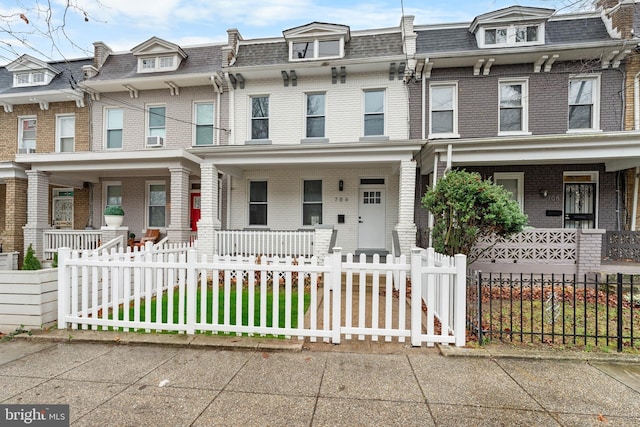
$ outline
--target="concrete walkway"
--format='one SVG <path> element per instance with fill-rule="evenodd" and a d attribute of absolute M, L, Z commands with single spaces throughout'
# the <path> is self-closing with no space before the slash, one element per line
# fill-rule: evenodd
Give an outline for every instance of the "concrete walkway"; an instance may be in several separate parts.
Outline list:
<path fill-rule="evenodd" d="M 308 344 L 296 341 L 157 335 L 95 333 L 88 331 L 54 331 L 30 337 L 22 335 L 0 345 L 0 404 L 70 404 L 71 426 L 110 426 L 317 425 L 373 426 L 392 425 L 437 425 L 640 426 L 640 357 L 633 355 L 518 351 L 497 347 L 483 349 L 411 348 L 403 344 L 345 342 L 338 346 L 322 343 Z"/>

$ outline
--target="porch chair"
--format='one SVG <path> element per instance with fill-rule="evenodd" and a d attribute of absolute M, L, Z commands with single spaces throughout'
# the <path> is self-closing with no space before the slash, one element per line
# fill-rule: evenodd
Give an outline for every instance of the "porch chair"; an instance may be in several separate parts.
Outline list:
<path fill-rule="evenodd" d="M 139 242 L 134 243 L 134 246 L 139 248 L 144 247 L 147 241 L 149 241 L 153 243 L 157 243 L 160 237 L 160 230 L 158 229 L 147 229 L 145 235 L 141 238 Z"/>

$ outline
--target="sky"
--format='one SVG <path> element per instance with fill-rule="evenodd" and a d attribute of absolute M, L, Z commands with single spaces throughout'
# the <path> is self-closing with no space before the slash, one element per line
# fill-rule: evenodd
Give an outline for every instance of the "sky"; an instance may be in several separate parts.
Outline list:
<path fill-rule="evenodd" d="M 188 46 L 211 43 L 226 43 L 228 28 L 237 28 L 245 39 L 283 36 L 281 31 L 316 21 L 348 25 L 353 30 L 391 27 L 398 26 L 402 15 L 415 15 L 415 25 L 446 23 L 470 22 L 475 16 L 516 4 L 556 9 L 558 13 L 568 13 L 577 0 L 174 0 L 0 0 L 0 64 L 5 65 L 25 53 L 46 61 L 93 56 L 93 41 L 103 41 L 115 52 L 127 51 L 151 37 L 156 36 L 181 46 Z M 58 29 L 50 36 L 46 36 L 47 2 L 52 5 L 50 18 L 51 26 Z M 65 10 L 63 6 L 69 2 L 76 7 Z M 587 0 L 578 0 L 581 5 Z"/>

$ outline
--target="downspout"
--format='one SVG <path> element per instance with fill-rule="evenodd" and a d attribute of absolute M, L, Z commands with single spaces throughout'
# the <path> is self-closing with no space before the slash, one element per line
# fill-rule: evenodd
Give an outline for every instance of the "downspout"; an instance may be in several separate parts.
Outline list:
<path fill-rule="evenodd" d="M 635 170 L 634 188 L 633 193 L 632 215 L 631 222 L 631 231 L 636 231 L 636 223 L 638 199 L 638 193 L 640 185 L 640 167 L 636 167 Z"/>

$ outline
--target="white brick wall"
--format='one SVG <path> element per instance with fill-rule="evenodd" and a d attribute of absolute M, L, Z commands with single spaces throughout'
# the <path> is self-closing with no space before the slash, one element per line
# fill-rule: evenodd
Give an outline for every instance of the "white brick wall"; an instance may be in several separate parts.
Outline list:
<path fill-rule="evenodd" d="M 273 144 L 299 144 L 301 139 L 305 138 L 305 127 L 306 109 L 305 92 L 326 92 L 326 136 L 332 144 L 358 141 L 363 135 L 363 90 L 376 88 L 385 89 L 385 118 L 386 134 L 391 140 L 408 139 L 408 101 L 403 82 L 399 80 L 390 81 L 387 76 L 347 73 L 346 83 L 331 84 L 330 70 L 327 68 L 327 75 L 320 78 L 299 76 L 297 86 L 284 87 L 282 80 L 255 80 L 247 81 L 245 88 L 230 92 L 235 104 L 234 144 L 241 145 L 251 138 L 250 128 L 251 96 L 262 95 L 269 95 L 269 111 L 270 129 L 269 138 Z"/>

